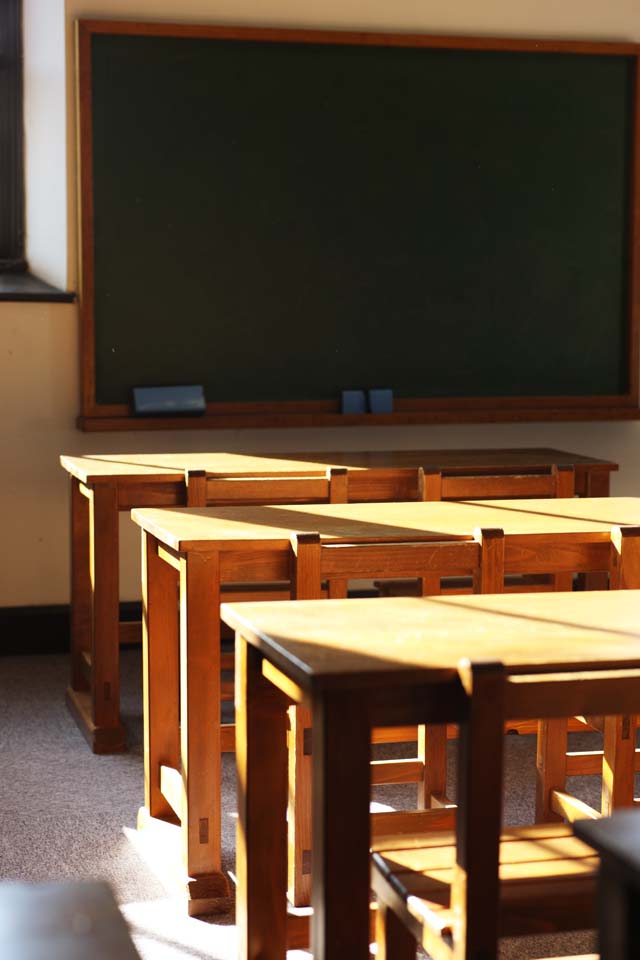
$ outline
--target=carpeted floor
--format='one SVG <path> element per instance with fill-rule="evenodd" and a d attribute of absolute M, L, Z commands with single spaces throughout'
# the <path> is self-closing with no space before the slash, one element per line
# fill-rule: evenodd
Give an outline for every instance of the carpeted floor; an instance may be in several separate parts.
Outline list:
<path fill-rule="evenodd" d="M 103 877 L 111 884 L 143 960 L 230 960 L 237 955 L 233 917 L 188 919 L 140 854 L 135 835 L 136 813 L 143 800 L 141 675 L 139 650 L 126 650 L 122 657 L 122 709 L 131 747 L 127 754 L 101 757 L 91 753 L 64 706 L 64 691 L 67 684 L 67 659 L 62 656 L 0 658 L 0 810 L 0 880 L 38 881 Z M 532 822 L 535 767 L 534 737 L 506 737 L 507 758 L 505 820 L 508 824 Z M 505 960 L 521 960 L 595 950 L 590 934 L 513 940 L 503 943 L 501 957 Z M 223 844 L 225 869 L 233 869 L 235 830 L 235 785 L 234 756 L 223 756 Z M 398 808 L 413 806 L 415 790 L 411 787 L 377 788 L 373 802 Z M 593 804 L 598 804 L 599 786 L 598 778 L 574 779 L 572 789 Z M 592 748 L 597 735 L 574 735 L 576 749 Z M 290 953 L 291 960 L 308 954 Z"/>

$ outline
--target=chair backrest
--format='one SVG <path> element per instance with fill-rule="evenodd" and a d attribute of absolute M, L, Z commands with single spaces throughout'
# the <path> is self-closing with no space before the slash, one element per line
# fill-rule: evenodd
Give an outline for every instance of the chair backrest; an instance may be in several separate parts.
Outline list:
<path fill-rule="evenodd" d="M 296 599 L 318 599 L 327 595 L 322 584 L 328 582 L 328 597 L 334 598 L 347 597 L 347 581 L 355 579 L 365 580 L 407 577 L 419 577 L 423 596 L 440 592 L 440 578 L 448 576 L 472 576 L 475 592 L 502 592 L 504 580 L 504 535 L 501 529 L 484 529 L 476 532 L 474 539 L 438 541 L 414 541 L 383 543 L 334 544 L 322 541 L 318 533 L 294 534 L 291 539 L 292 548 L 291 563 L 292 596 Z"/>
<path fill-rule="evenodd" d="M 185 475 L 187 490 L 187 506 L 194 507 L 216 506 L 264 505 L 307 503 L 347 503 L 348 485 L 348 472 L 346 468 L 329 468 L 321 474 L 297 476 L 233 477 L 225 478 L 208 476 L 204 470 L 186 470 Z"/>
<path fill-rule="evenodd" d="M 518 474 L 479 472 L 472 474 L 451 473 L 439 471 L 425 471 L 425 500 L 456 500 L 559 497 L 570 498 L 575 495 L 575 472 L 573 466 L 553 465 L 548 468 L 540 468 L 533 472 L 525 472 Z"/>
<path fill-rule="evenodd" d="M 425 493 L 425 475 L 422 467 L 408 468 L 381 468 L 353 469 L 349 471 L 348 482 L 348 502 L 382 502 L 421 501 L 427 499 Z"/>
<path fill-rule="evenodd" d="M 441 591 L 441 578 L 472 578 L 473 592 L 500 593 L 504 591 L 504 576 L 512 574 L 538 574 L 548 572 L 550 549 L 553 554 L 553 572 L 560 576 L 578 573 L 608 572 L 610 589 L 640 589 L 640 526 L 612 527 L 610 541 L 592 539 L 590 534 L 556 539 L 551 546 L 545 543 L 536 548 L 521 542 L 512 544 L 501 529 L 477 529 L 474 539 L 431 542 L 408 540 L 404 542 L 339 544 L 323 541 L 318 533 L 297 534 L 292 537 L 291 579 L 293 596 L 300 599 L 314 599 L 327 596 L 334 599 L 347 597 L 348 580 L 374 580 L 384 593 L 385 581 L 417 580 L 417 587 L 411 595 L 438 595 Z"/>
<path fill-rule="evenodd" d="M 306 503 L 321 503 L 419 501 L 426 499 L 423 468 L 390 468 L 359 471 L 341 467 L 331 467 L 320 473 L 297 476 L 233 477 L 218 477 L 207 475 L 205 470 L 186 470 L 185 477 L 187 492 L 187 506 L 199 507 L 218 505 L 268 505 Z"/>

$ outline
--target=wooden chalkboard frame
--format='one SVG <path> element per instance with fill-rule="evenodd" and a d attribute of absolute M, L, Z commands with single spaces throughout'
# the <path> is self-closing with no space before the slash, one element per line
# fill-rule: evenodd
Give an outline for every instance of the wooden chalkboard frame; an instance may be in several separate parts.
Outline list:
<path fill-rule="evenodd" d="M 80 306 L 81 334 L 82 410 L 77 426 L 87 431 L 269 427 L 497 422 L 506 421 L 563 421 L 621 419 L 640 419 L 639 396 L 640 258 L 640 44 L 624 43 L 425 35 L 412 33 L 369 33 L 320 30 L 235 27 L 214 25 L 79 19 L 76 25 L 78 88 L 79 181 L 81 277 Z M 393 414 L 342 415 L 337 401 L 296 401 L 260 403 L 208 403 L 206 415 L 196 418 L 134 417 L 131 406 L 96 403 L 94 293 L 94 233 L 92 135 L 91 41 L 93 34 L 117 34 L 246 40 L 250 41 L 426 47 L 451 49 L 563 53 L 625 57 L 634 60 L 632 152 L 629 206 L 627 381 L 630 387 L 625 394 L 606 396 L 439 398 L 396 399 Z"/>

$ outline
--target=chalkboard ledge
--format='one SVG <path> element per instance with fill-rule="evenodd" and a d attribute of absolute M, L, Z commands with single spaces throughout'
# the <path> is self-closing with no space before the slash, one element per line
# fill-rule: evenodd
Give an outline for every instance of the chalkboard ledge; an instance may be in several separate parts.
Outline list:
<path fill-rule="evenodd" d="M 75 293 L 61 290 L 28 272 L 15 273 L 11 272 L 0 273 L 0 302 L 73 302 L 76 297 Z"/>
<path fill-rule="evenodd" d="M 187 430 L 220 429 L 359 426 L 380 426 L 447 423 L 548 422 L 602 421 L 611 420 L 640 420 L 640 410 L 637 406 L 613 407 L 592 407 L 520 408 L 506 407 L 471 409 L 442 409 L 427 411 L 399 411 L 388 414 L 371 414 L 345 415 L 337 413 L 274 413 L 210 414 L 194 417 L 79 416 L 76 422 L 78 429 L 88 432 L 144 431 L 149 430 Z"/>

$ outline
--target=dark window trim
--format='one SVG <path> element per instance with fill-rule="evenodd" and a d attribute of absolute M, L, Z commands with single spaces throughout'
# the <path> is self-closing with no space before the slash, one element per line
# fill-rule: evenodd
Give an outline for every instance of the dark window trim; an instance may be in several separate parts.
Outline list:
<path fill-rule="evenodd" d="M 24 272 L 27 267 L 24 255 L 24 188 L 23 165 L 23 101 L 21 0 L 2 0 L 0 8 L 0 168 L 4 171 L 0 181 L 0 271 Z"/>
<path fill-rule="evenodd" d="M 19 273 L 11 272 L 6 273 L 0 272 L 0 302 L 73 302 L 76 298 L 74 293 L 64 291 L 26 272 Z"/>

